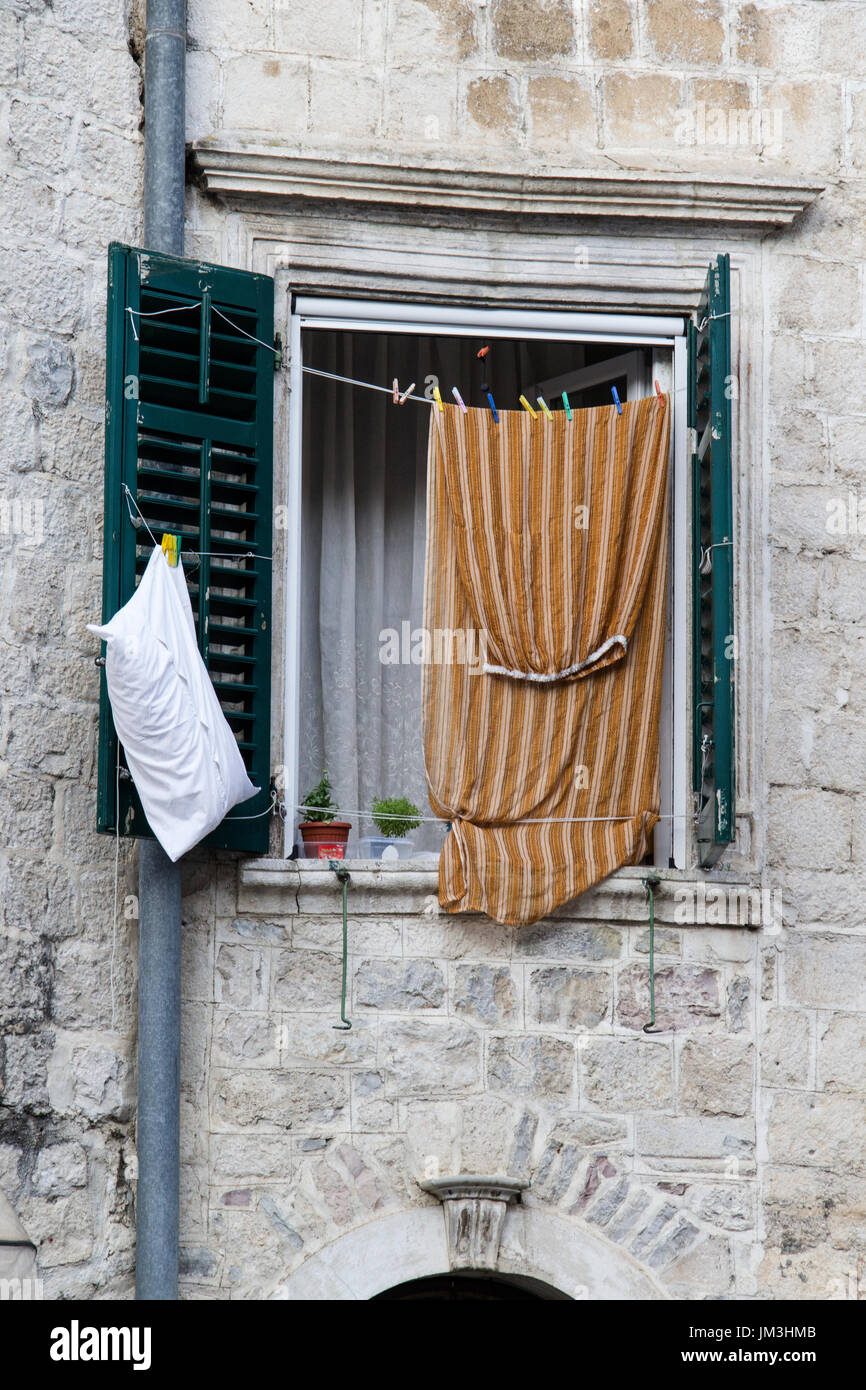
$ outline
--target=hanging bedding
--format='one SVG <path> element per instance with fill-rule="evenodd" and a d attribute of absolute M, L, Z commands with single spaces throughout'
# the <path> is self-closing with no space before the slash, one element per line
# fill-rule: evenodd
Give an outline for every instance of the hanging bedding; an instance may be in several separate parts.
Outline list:
<path fill-rule="evenodd" d="M 451 825 L 439 864 L 439 903 L 448 912 L 480 911 L 500 921 L 528 925 L 573 898 L 623 864 L 639 862 L 659 813 L 659 726 L 666 613 L 669 399 L 655 397 L 623 404 L 621 416 L 612 405 L 533 419 L 524 411 L 500 411 L 497 425 L 490 410 L 432 409 L 430 427 L 425 625 L 430 635 L 432 660 L 424 668 L 424 752 L 431 805 Z"/>

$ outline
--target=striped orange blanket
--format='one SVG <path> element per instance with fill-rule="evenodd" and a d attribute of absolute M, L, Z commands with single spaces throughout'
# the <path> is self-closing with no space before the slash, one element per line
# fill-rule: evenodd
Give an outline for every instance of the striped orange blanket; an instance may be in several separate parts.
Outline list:
<path fill-rule="evenodd" d="M 452 824 L 440 859 L 439 900 L 446 912 L 479 911 L 506 923 L 532 924 L 624 864 L 640 861 L 659 811 L 659 722 L 666 614 L 669 400 L 655 397 L 624 404 L 621 417 L 612 406 L 532 419 L 525 411 L 501 411 L 498 425 L 488 409 L 430 411 L 425 619 L 432 655 L 424 670 L 424 751 L 431 806 Z"/>

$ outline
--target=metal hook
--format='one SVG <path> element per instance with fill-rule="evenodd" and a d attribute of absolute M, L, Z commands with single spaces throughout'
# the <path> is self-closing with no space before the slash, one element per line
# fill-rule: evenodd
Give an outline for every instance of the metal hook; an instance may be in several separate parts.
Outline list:
<path fill-rule="evenodd" d="M 345 866 L 333 860 L 329 860 L 329 869 L 335 872 L 338 880 L 342 885 L 342 910 L 343 930 L 341 1006 L 340 1011 L 341 1023 L 333 1026 L 334 1030 L 349 1030 L 353 1027 L 351 1021 L 347 1019 L 345 1014 L 347 974 L 347 897 L 350 875 Z"/>

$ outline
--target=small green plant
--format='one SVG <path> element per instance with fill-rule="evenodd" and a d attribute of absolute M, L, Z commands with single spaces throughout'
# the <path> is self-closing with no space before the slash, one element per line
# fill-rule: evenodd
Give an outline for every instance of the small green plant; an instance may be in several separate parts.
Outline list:
<path fill-rule="evenodd" d="M 418 827 L 422 823 L 419 808 L 404 797 L 381 799 L 374 799 L 372 806 L 373 820 L 380 831 L 385 837 L 399 838 Z"/>
<path fill-rule="evenodd" d="M 303 797 L 303 816 L 309 822 L 329 823 L 334 820 L 338 809 L 332 798 L 332 789 L 328 773 L 324 771 L 320 781 Z"/>

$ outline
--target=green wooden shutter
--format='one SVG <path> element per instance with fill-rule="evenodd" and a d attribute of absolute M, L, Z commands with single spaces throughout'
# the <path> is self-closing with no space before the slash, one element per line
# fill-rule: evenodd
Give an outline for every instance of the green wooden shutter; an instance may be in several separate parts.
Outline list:
<path fill-rule="evenodd" d="M 731 315 L 729 255 L 724 254 L 711 263 L 695 321 L 688 325 L 689 366 L 688 423 L 695 431 L 696 451 L 692 456 L 693 685 L 693 785 L 697 801 L 697 839 L 700 865 L 711 866 L 735 838 L 734 677 L 736 651 L 733 603 L 733 545 L 731 396 L 733 392 L 731 368 Z"/>
<path fill-rule="evenodd" d="M 246 819 L 269 807 L 270 746 L 271 561 L 218 557 L 236 552 L 272 555 L 273 352 L 265 345 L 273 342 L 273 282 L 269 277 L 111 244 L 109 249 L 108 286 L 103 622 L 108 620 L 132 595 L 154 544 L 144 526 L 134 527 L 122 485 L 127 485 L 158 543 L 166 530 L 182 536 L 181 556 L 195 615 L 199 647 L 258 794 L 235 808 L 202 844 L 251 852 L 268 851 L 269 816 Z M 115 801 L 117 742 L 102 672 L 98 770 L 98 829 L 114 833 L 119 818 L 121 834 L 136 836 L 151 834 L 122 756 L 118 806 Z"/>

